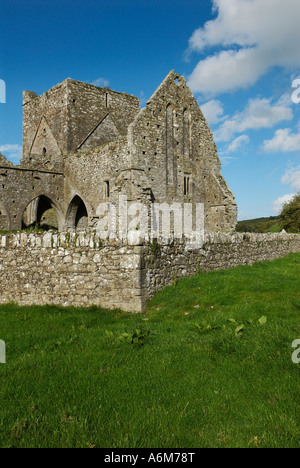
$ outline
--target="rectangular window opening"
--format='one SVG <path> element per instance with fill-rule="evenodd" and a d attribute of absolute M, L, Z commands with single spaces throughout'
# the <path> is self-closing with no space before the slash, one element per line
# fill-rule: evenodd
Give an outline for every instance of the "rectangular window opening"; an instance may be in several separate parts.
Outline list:
<path fill-rule="evenodd" d="M 190 175 L 186 174 L 184 177 L 184 194 L 185 196 L 190 194 Z"/>
<path fill-rule="evenodd" d="M 105 181 L 105 197 L 107 200 L 110 196 L 110 185 L 109 181 Z"/>

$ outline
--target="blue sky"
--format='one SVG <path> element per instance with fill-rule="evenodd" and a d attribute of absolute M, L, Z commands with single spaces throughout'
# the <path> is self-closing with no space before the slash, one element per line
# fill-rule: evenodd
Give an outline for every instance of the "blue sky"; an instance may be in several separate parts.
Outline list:
<path fill-rule="evenodd" d="M 297 92 L 300 84 L 300 52 L 300 0 L 84 0 L 0 0 L 1 30 L 0 57 L 0 78 L 6 82 L 6 104 L 0 103 L 0 151 L 17 164 L 20 157 L 22 141 L 22 90 L 27 89 L 41 94 L 68 77 L 102 86 L 107 84 L 113 89 L 138 96 L 143 106 L 171 69 L 185 76 L 213 130 L 222 166 L 222 173 L 236 196 L 239 209 L 239 219 L 276 215 L 281 203 L 300 190 L 300 105 Z"/>

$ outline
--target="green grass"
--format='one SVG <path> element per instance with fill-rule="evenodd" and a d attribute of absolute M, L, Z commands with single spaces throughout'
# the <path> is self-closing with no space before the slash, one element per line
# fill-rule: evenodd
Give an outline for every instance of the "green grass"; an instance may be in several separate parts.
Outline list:
<path fill-rule="evenodd" d="M 299 447 L 300 443 L 300 367 L 292 362 L 292 342 L 300 337 L 300 254 L 294 254 L 284 259 L 224 271 L 201 273 L 195 277 L 181 280 L 175 286 L 167 288 L 153 299 L 145 315 L 126 314 L 119 311 L 110 312 L 95 308 L 82 309 L 51 307 L 20 307 L 10 305 L 0 306 L 0 337 L 7 343 L 7 364 L 0 365 L 0 447 L 137 447 L 164 448 L 228 447 Z M 266 323 L 260 324 L 261 317 L 267 317 Z"/>

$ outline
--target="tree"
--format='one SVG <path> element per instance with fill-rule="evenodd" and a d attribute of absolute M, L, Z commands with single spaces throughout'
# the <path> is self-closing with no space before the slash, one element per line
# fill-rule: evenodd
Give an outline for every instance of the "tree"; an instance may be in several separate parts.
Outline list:
<path fill-rule="evenodd" d="M 296 233 L 300 232 L 300 192 L 295 195 L 293 199 L 289 202 L 285 203 L 279 217 L 282 229 L 283 229 L 290 233 Z"/>

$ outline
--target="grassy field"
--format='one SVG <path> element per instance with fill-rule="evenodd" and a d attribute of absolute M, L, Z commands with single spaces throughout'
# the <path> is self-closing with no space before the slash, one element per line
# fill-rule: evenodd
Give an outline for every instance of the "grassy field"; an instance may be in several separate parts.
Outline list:
<path fill-rule="evenodd" d="M 158 294 L 150 304 L 146 315 L 131 315 L 116 311 L 110 312 L 95 308 L 83 309 L 48 307 L 20 308 L 14 305 L 0 306 L 0 338 L 7 343 L 7 364 L 0 364 L 0 447 L 91 447 L 122 448 L 273 447 L 300 447 L 300 366 L 292 362 L 292 342 L 300 337 L 300 253 L 276 261 L 205 274 L 182 280 Z"/>
<path fill-rule="evenodd" d="M 261 218 L 249 220 L 239 221 L 236 228 L 237 232 L 243 232 L 266 233 L 277 233 L 282 231 L 282 226 L 279 217 L 271 217 L 267 218 Z"/>

